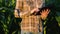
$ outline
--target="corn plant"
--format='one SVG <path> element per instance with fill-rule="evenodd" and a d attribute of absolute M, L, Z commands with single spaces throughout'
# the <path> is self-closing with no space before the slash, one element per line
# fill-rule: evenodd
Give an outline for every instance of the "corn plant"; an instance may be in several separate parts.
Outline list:
<path fill-rule="evenodd" d="M 8 0 L 10 1 L 6 0 L 0 0 L 0 17 L 1 15 L 0 19 L 0 23 L 1 27 L 0 25 L 1 31 L 0 29 L 0 34 L 15 34 L 18 30 L 18 26 L 16 22 L 16 18 L 14 16 L 14 12 L 15 4 L 15 0 Z"/>

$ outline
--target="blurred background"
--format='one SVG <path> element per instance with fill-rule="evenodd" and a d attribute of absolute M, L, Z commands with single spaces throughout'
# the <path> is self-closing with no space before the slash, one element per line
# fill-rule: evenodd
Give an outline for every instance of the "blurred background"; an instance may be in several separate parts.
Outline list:
<path fill-rule="evenodd" d="M 19 27 L 20 29 L 19 24 L 20 23 L 22 19 L 20 18 L 15 18 L 14 16 L 14 12 L 16 4 L 16 0 L 0 0 L 0 34 L 19 34 L 20 33 L 19 29 L 20 31 Z M 51 9 L 51 11 L 49 15 L 45 21 L 44 22 L 44 34 L 60 34 L 60 0 L 45 0 L 45 6 L 52 6 Z"/>

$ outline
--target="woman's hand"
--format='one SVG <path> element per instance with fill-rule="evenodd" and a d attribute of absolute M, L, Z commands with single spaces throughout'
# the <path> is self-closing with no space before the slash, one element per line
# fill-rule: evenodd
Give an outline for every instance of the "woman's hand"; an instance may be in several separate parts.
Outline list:
<path fill-rule="evenodd" d="M 38 8 L 34 8 L 31 12 L 32 15 L 34 13 L 35 14 L 40 10 Z"/>
<path fill-rule="evenodd" d="M 43 11 L 39 13 L 41 13 L 41 17 L 44 21 L 46 19 L 50 11 L 50 9 L 45 9 L 47 10 L 41 10 Z"/>

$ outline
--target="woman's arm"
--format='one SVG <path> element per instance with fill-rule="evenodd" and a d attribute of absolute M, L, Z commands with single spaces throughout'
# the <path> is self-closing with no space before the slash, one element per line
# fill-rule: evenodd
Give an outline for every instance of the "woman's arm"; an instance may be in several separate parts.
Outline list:
<path fill-rule="evenodd" d="M 14 14 L 15 16 L 15 17 L 19 18 L 19 15 L 22 19 L 23 16 L 28 16 L 35 12 L 36 12 L 40 11 L 36 8 L 31 11 L 23 12 L 19 12 L 19 14 L 18 16 L 18 11 L 16 9 Z"/>

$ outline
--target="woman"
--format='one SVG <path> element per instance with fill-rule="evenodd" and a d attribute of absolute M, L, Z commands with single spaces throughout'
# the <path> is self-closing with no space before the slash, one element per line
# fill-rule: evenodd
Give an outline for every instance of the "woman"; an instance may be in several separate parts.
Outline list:
<path fill-rule="evenodd" d="M 16 3 L 16 9 L 19 9 L 20 10 L 20 14 L 19 15 L 20 15 L 20 17 L 18 16 L 18 12 L 15 10 L 15 16 L 16 18 L 22 18 L 22 22 L 21 22 L 21 34 L 27 33 L 26 34 L 34 33 L 33 34 L 42 34 L 43 30 L 42 22 L 41 19 L 45 20 L 49 13 L 49 9 L 46 9 L 46 10 L 42 10 L 42 12 L 39 12 L 39 9 L 38 8 L 41 8 L 43 4 L 43 1 L 42 0 L 33 0 L 31 1 L 31 0 L 17 0 L 17 3 Z M 36 15 L 38 12 L 42 15 Z M 21 5 L 19 5 L 21 3 Z M 18 2 L 18 1 L 20 1 Z M 19 2 L 21 2 L 19 3 Z M 33 14 L 33 13 L 35 13 Z"/>

